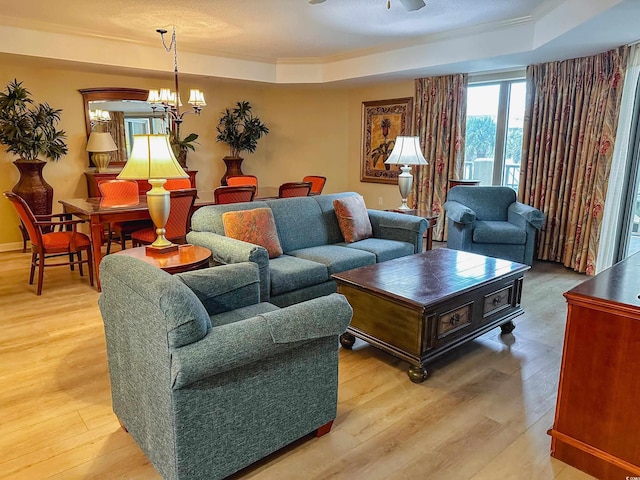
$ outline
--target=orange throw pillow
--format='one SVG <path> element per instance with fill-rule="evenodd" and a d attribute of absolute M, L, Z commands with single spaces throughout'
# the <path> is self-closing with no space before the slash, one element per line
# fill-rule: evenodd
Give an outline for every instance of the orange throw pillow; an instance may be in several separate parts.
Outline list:
<path fill-rule="evenodd" d="M 226 212 L 222 214 L 222 220 L 226 236 L 250 243 L 262 246 L 267 250 L 270 258 L 276 258 L 283 254 L 283 251 L 280 244 L 273 215 L 269 208 L 256 208 L 258 209 Z"/>
<path fill-rule="evenodd" d="M 345 240 L 348 243 L 356 242 L 360 240 L 368 238 L 372 236 L 372 228 L 365 203 L 362 196 L 352 196 L 334 200 L 333 205 L 338 221 L 339 226 Z"/>

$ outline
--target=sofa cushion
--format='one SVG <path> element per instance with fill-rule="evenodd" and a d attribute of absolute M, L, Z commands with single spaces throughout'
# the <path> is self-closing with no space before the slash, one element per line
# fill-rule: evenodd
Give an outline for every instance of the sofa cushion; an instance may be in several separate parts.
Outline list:
<path fill-rule="evenodd" d="M 355 242 L 372 236 L 372 227 L 364 200 L 362 196 L 354 196 L 337 199 L 335 199 L 333 203 L 339 226 L 344 238 L 347 243 Z"/>
<path fill-rule="evenodd" d="M 212 328 L 236 322 L 268 312 L 277 310 L 280 308 L 268 302 L 263 302 L 251 305 L 220 313 L 210 316 Z"/>
<path fill-rule="evenodd" d="M 283 251 L 287 253 L 291 250 L 321 245 L 329 243 L 326 225 L 323 219 L 322 212 L 316 201 L 311 197 L 297 197 L 291 198 L 268 200 L 267 204 L 272 210 Z"/>
<path fill-rule="evenodd" d="M 526 231 L 511 223 L 499 221 L 479 221 L 477 220 L 474 225 L 473 238 L 473 243 L 498 244 L 510 244 L 521 245 L 526 243 Z"/>
<path fill-rule="evenodd" d="M 375 254 L 378 263 L 397 258 L 408 255 L 412 255 L 414 252 L 414 246 L 410 243 L 392 240 L 369 238 L 357 242 L 341 244 L 347 247 L 362 250 Z"/>
<path fill-rule="evenodd" d="M 270 294 L 274 296 L 327 281 L 329 277 L 327 266 L 321 263 L 308 260 L 287 255 L 283 255 L 274 259 L 269 262 L 271 287 Z"/>
<path fill-rule="evenodd" d="M 283 253 L 279 240 L 272 212 L 269 208 L 257 208 L 259 209 L 226 212 L 222 214 L 222 219 L 224 226 L 226 236 L 264 247 L 267 251 L 270 258 L 275 258 L 279 256 Z"/>
<path fill-rule="evenodd" d="M 340 230 L 333 203 L 334 199 L 356 196 L 360 195 L 355 192 L 342 192 L 343 193 L 317 195 L 310 197 L 317 202 L 322 212 L 323 220 L 327 228 L 328 240 L 323 244 L 335 244 L 344 242 L 344 238 Z"/>
<path fill-rule="evenodd" d="M 229 211 L 250 210 L 267 207 L 267 203 L 260 201 L 247 202 L 231 204 L 207 205 L 197 209 L 193 214 L 191 218 L 191 230 L 199 232 L 212 232 L 220 235 L 224 235 L 224 227 L 222 219 L 222 214 Z"/>
<path fill-rule="evenodd" d="M 326 245 L 297 250 L 287 253 L 290 255 L 326 265 L 329 275 L 356 268 L 376 263 L 376 257 L 373 253 L 360 250 L 339 245 Z"/>

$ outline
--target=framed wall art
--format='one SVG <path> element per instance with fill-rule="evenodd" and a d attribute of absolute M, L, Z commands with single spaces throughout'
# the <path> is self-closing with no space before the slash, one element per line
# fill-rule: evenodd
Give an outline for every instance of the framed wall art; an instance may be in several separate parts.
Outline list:
<path fill-rule="evenodd" d="M 392 152 L 396 136 L 411 136 L 413 99 L 411 97 L 386 100 L 363 102 L 362 107 L 362 141 L 361 164 L 361 182 L 397 184 L 397 178 L 400 173 L 400 168 L 395 165 L 385 165 L 384 163 Z"/>

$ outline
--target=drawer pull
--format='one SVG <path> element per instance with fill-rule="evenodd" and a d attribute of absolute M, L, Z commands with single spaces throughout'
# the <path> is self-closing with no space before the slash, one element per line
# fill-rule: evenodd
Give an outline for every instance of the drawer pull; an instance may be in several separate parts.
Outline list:
<path fill-rule="evenodd" d="M 500 297 L 495 297 L 492 302 L 494 306 L 495 306 L 499 305 L 502 301 Z"/>
<path fill-rule="evenodd" d="M 456 313 L 450 317 L 449 322 L 452 326 L 453 326 L 457 325 L 460 320 L 460 315 L 457 313 Z"/>

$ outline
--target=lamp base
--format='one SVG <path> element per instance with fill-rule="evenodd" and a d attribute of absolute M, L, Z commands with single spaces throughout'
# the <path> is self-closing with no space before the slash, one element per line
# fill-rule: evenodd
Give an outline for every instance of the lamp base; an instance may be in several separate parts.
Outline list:
<path fill-rule="evenodd" d="M 398 177 L 398 182 L 399 190 L 401 195 L 402 203 L 397 209 L 402 211 L 413 210 L 407 204 L 407 198 L 411 192 L 412 185 L 413 181 L 413 177 L 411 173 L 411 167 L 406 165 L 405 165 L 400 168 L 402 173 Z"/>
<path fill-rule="evenodd" d="M 146 254 L 151 256 L 156 255 L 161 255 L 176 251 L 178 250 L 179 246 L 176 244 L 172 244 L 168 245 L 159 247 L 151 245 L 146 245 L 145 250 Z"/>
<path fill-rule="evenodd" d="M 110 161 L 110 154 L 103 152 L 96 152 L 91 155 L 97 171 L 99 173 L 105 172 L 108 168 Z"/>
<path fill-rule="evenodd" d="M 397 206 L 396 210 L 405 211 L 412 211 L 415 210 L 407 205 L 407 201 L 406 199 L 402 199 L 402 203 L 398 208 Z"/>

